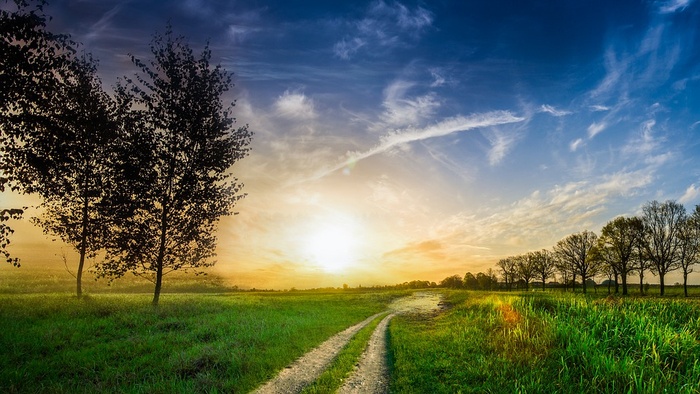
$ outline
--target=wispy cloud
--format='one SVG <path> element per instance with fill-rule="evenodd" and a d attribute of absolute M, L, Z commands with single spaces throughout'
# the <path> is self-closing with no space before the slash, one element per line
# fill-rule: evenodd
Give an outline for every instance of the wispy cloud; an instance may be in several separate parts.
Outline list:
<path fill-rule="evenodd" d="M 574 152 L 578 150 L 584 143 L 583 139 L 579 138 L 570 143 L 569 146 L 570 151 Z"/>
<path fill-rule="evenodd" d="M 489 141 L 491 145 L 491 148 L 488 152 L 489 165 L 494 166 L 500 163 L 512 149 L 515 144 L 519 139 L 519 135 L 511 133 L 509 134 L 497 129 L 493 129 L 490 133 L 486 133 L 486 137 Z"/>
<path fill-rule="evenodd" d="M 700 188 L 694 183 L 687 188 L 685 192 L 678 200 L 681 204 L 687 204 L 697 202 L 700 197 Z"/>
<path fill-rule="evenodd" d="M 659 8 L 659 13 L 664 14 L 674 13 L 678 11 L 682 11 L 688 7 L 692 2 L 692 0 L 672 0 L 663 2 Z"/>
<path fill-rule="evenodd" d="M 385 48 L 404 45 L 411 39 L 417 39 L 426 28 L 432 25 L 433 17 L 431 12 L 420 6 L 410 8 L 398 2 L 387 3 L 382 0 L 377 0 L 370 5 L 361 19 L 349 22 L 350 32 L 340 40 L 334 44 L 333 50 L 335 55 L 342 59 L 349 59 L 364 47 L 377 46 Z"/>
<path fill-rule="evenodd" d="M 274 104 L 276 115 L 287 118 L 305 120 L 312 119 L 317 117 L 313 100 L 300 93 L 294 93 L 286 91 L 280 96 L 279 96 Z"/>
<path fill-rule="evenodd" d="M 431 117 L 440 104 L 435 94 L 430 93 L 420 96 L 412 98 L 407 98 L 407 91 L 415 85 L 411 82 L 400 80 L 394 82 L 387 87 L 384 92 L 385 97 L 382 105 L 385 109 L 381 117 L 385 124 L 381 127 L 399 127 L 411 125 L 416 125 L 424 119 Z"/>
<path fill-rule="evenodd" d="M 474 114 L 470 116 L 457 116 L 423 128 L 409 128 L 391 132 L 380 138 L 380 142 L 374 147 L 365 151 L 346 153 L 347 159 L 331 167 L 321 170 L 313 179 L 322 178 L 334 172 L 373 156 L 387 152 L 397 147 L 414 142 L 445 136 L 455 133 L 467 131 L 484 127 L 489 127 L 525 121 L 526 118 L 514 115 L 508 111 L 494 111 L 485 113 Z"/>
<path fill-rule="evenodd" d="M 608 126 L 605 122 L 601 122 L 597 123 L 595 122 L 590 125 L 589 126 L 587 130 L 589 139 L 594 137 L 601 132 Z"/>
<path fill-rule="evenodd" d="M 551 115 L 556 117 L 560 117 L 572 114 L 572 112 L 571 111 L 563 110 L 559 110 L 550 105 L 544 104 L 540 107 L 539 111 L 543 113 L 547 113 Z"/>

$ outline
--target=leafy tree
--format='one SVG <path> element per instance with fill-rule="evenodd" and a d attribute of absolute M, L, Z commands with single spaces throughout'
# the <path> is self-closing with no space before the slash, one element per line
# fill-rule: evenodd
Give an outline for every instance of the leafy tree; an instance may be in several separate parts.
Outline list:
<path fill-rule="evenodd" d="M 247 126 L 234 128 L 235 119 L 231 115 L 233 104 L 225 106 L 221 96 L 231 88 L 231 75 L 219 66 L 210 67 L 211 51 L 207 45 L 197 59 L 183 37 L 173 37 L 172 30 L 168 25 L 165 35 L 156 34 L 151 45 L 153 60 L 146 62 L 132 56 L 132 61 L 140 70 L 135 79 L 127 79 L 116 87 L 120 107 L 132 124 L 141 126 L 127 131 L 126 139 L 134 158 L 140 161 L 139 168 L 124 186 L 124 196 L 132 201 L 128 212 L 118 225 L 109 250 L 109 259 L 97 267 L 100 274 L 117 277 L 129 272 L 146 277 L 155 283 L 153 304 L 158 305 L 164 275 L 175 270 L 193 270 L 199 274 L 201 268 L 211 266 L 216 242 L 214 231 L 220 217 L 233 214 L 233 206 L 244 195 L 240 193 L 242 185 L 228 172 L 232 165 L 248 154 L 252 135 Z M 134 169 L 124 168 L 126 174 Z"/>
<path fill-rule="evenodd" d="M 463 285 L 465 288 L 473 290 L 477 288 L 478 284 L 478 282 L 476 278 L 471 272 L 467 272 L 464 277 L 463 280 Z"/>
<path fill-rule="evenodd" d="M 440 282 L 439 286 L 441 287 L 454 289 L 458 289 L 463 287 L 463 283 L 462 278 L 458 275 L 453 275 L 448 277 L 447 277 Z"/>
<path fill-rule="evenodd" d="M 0 255 L 9 263 L 16 267 L 20 267 L 19 259 L 15 257 L 12 257 L 6 247 L 10 244 L 9 236 L 15 231 L 5 223 L 5 222 L 11 219 L 21 219 L 23 212 L 21 209 L 2 209 L 0 212 Z"/>
<path fill-rule="evenodd" d="M 533 255 L 530 253 L 521 255 L 515 257 L 517 274 L 518 278 L 524 282 L 526 291 L 529 290 L 529 284 L 532 279 L 536 277 L 536 273 L 535 268 Z"/>
<path fill-rule="evenodd" d="M 556 262 L 554 257 L 551 252 L 545 249 L 533 252 L 530 254 L 533 262 L 533 268 L 536 274 L 537 278 L 541 280 L 542 284 L 542 290 L 544 291 L 546 287 L 546 281 L 553 276 L 556 269 Z"/>
<path fill-rule="evenodd" d="M 516 274 L 516 260 L 512 257 L 507 257 L 509 258 L 502 259 L 498 261 L 497 265 L 501 272 L 501 275 L 505 283 L 508 290 L 510 291 L 515 280 Z"/>
<path fill-rule="evenodd" d="M 683 273 L 683 285 L 685 297 L 688 297 L 687 280 L 689 274 L 693 272 L 693 266 L 699 262 L 700 258 L 700 206 L 696 206 L 692 214 L 683 221 L 679 234 L 680 239 L 679 258 L 679 265 Z"/>
<path fill-rule="evenodd" d="M 75 51 L 72 43 L 67 36 L 54 34 L 45 29 L 48 18 L 43 12 L 44 1 L 33 2 L 24 0 L 4 1 L 5 6 L 0 9 L 0 192 L 4 192 L 6 187 L 19 192 L 31 192 L 26 183 L 27 179 L 26 172 L 31 166 L 23 152 L 26 147 L 31 147 L 35 139 L 41 135 L 41 127 L 51 123 L 53 119 L 45 112 L 48 104 L 61 102 L 60 96 L 65 74 L 68 69 Z M 6 207 L 1 209 L 0 222 L 0 253 L 12 264 L 19 267 L 18 259 L 9 257 L 6 246 L 9 242 L 8 237 L 13 231 L 5 222 L 10 219 L 20 219 L 24 208 Z"/>
<path fill-rule="evenodd" d="M 622 295 L 628 295 L 627 278 L 634 269 L 634 258 L 635 245 L 640 242 L 640 235 L 643 229 L 643 223 L 641 219 L 637 217 L 618 217 L 609 222 L 603 227 L 599 241 L 600 248 L 604 248 L 610 253 L 608 262 L 612 267 L 615 272 L 621 276 L 622 286 Z"/>
<path fill-rule="evenodd" d="M 594 233 L 586 230 L 580 233 L 576 233 L 568 236 L 558 242 L 554 249 L 554 253 L 556 253 L 562 263 L 567 265 L 572 272 L 580 276 L 583 284 L 583 292 L 586 293 L 587 289 L 587 279 L 591 278 L 597 274 L 601 268 L 599 260 L 589 258 L 589 253 L 596 243 L 598 236 Z"/>
<path fill-rule="evenodd" d="M 619 286 L 618 282 L 619 272 L 617 271 L 616 258 L 613 249 L 605 243 L 603 242 L 602 238 L 598 238 L 597 242 L 590 251 L 588 258 L 595 262 L 601 266 L 600 272 L 607 275 L 609 281 L 614 279 L 615 287 L 615 293 L 619 293 Z M 609 282 L 607 287 L 611 287 Z"/>
<path fill-rule="evenodd" d="M 660 284 L 660 295 L 664 295 L 665 282 L 664 281 L 665 275 L 679 267 L 679 254 L 681 246 L 680 230 L 686 215 L 685 208 L 680 204 L 671 200 L 661 203 L 655 200 L 643 205 L 644 243 L 645 254 L 652 262 L 652 271 L 659 276 Z"/>
<path fill-rule="evenodd" d="M 72 64 L 72 74 L 65 79 L 62 91 L 63 101 L 51 104 L 52 127 L 39 128 L 42 132 L 25 151 L 31 165 L 29 179 L 37 180 L 30 189 L 41 196 L 44 213 L 33 221 L 42 227 L 46 233 L 56 235 L 75 248 L 79 255 L 79 260 L 76 275 L 76 292 L 78 297 L 82 297 L 82 279 L 86 258 L 94 257 L 104 247 L 108 237 L 107 231 L 110 227 L 110 217 L 113 212 L 111 197 L 118 182 L 114 177 L 117 143 L 113 101 L 102 89 L 101 82 L 96 74 L 96 63 L 87 55 Z"/>

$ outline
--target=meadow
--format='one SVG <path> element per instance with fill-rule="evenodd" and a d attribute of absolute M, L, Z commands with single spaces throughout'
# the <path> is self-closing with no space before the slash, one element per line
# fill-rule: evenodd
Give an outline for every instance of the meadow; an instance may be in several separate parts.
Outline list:
<path fill-rule="evenodd" d="M 93 294 L 80 300 L 67 293 L 1 294 L 0 303 L 0 392 L 33 392 L 70 393 L 94 392 L 157 393 L 229 393 L 248 392 L 275 375 L 277 371 L 332 335 L 384 309 L 394 299 L 411 291 L 350 290 L 326 291 L 175 293 L 165 294 L 158 309 L 150 306 L 150 294 Z M 486 292 L 440 289 L 448 309 L 432 315 L 396 315 L 389 327 L 389 362 L 391 373 L 391 392 L 402 393 L 536 393 L 543 392 L 574 393 L 656 393 L 660 392 L 697 393 L 700 386 L 700 299 L 676 297 L 613 297 L 601 291 L 588 295 L 557 292 Z M 332 393 L 351 370 L 381 316 L 358 333 L 316 383 L 304 390 L 308 393 Z"/>
<path fill-rule="evenodd" d="M 150 295 L 100 294 L 80 299 L 64 294 L 12 294 L 0 297 L 0 392 L 92 393 L 96 392 L 145 393 L 249 392 L 292 361 L 335 333 L 384 309 L 391 300 L 404 292 L 338 292 L 327 293 L 278 292 L 270 293 L 188 294 L 166 294 L 157 310 L 150 305 Z"/>
<path fill-rule="evenodd" d="M 493 293 L 456 291 L 448 293 L 447 300 L 453 306 L 448 312 L 433 318 L 414 316 L 398 316 L 390 325 L 393 391 L 404 393 L 484 393 L 537 393 L 546 392 L 569 393 L 696 393 L 700 391 L 700 305 L 698 301 L 673 298 L 623 298 L 565 293 Z"/>

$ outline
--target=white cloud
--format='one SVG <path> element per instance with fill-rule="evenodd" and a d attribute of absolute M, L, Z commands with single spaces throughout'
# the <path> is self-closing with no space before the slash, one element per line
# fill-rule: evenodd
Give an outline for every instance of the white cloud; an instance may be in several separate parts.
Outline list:
<path fill-rule="evenodd" d="M 672 0 L 663 2 L 658 11 L 662 14 L 674 13 L 679 10 L 682 11 L 689 6 L 692 2 L 692 0 Z"/>
<path fill-rule="evenodd" d="M 365 41 L 357 36 L 353 38 L 345 38 L 338 42 L 334 46 L 333 51 L 335 55 L 342 59 L 348 59 L 358 51 L 362 47 L 365 45 Z"/>
<path fill-rule="evenodd" d="M 293 119 L 300 119 L 305 120 L 312 119 L 317 117 L 313 100 L 300 93 L 290 93 L 289 91 L 285 91 L 283 95 L 279 96 L 274 105 L 275 111 L 278 116 Z"/>
<path fill-rule="evenodd" d="M 590 108 L 592 111 L 597 112 L 601 112 L 610 110 L 610 107 L 602 105 L 591 105 Z"/>
<path fill-rule="evenodd" d="M 547 113 L 548 113 L 553 116 L 558 117 L 569 115 L 573 112 L 569 111 L 563 110 L 558 110 L 552 106 L 544 104 L 540 106 L 540 112 Z"/>
<path fill-rule="evenodd" d="M 385 110 L 381 117 L 384 122 L 390 127 L 397 127 L 412 125 L 416 125 L 424 119 L 432 116 L 440 104 L 435 95 L 431 93 L 413 98 L 406 98 L 406 93 L 414 84 L 410 82 L 400 80 L 394 82 L 386 88 L 384 92 L 385 98 L 383 104 Z"/>
<path fill-rule="evenodd" d="M 360 152 L 348 152 L 345 160 L 334 166 L 320 170 L 313 179 L 320 179 L 334 172 L 355 164 L 360 161 L 376 155 L 388 152 L 398 147 L 411 143 L 449 135 L 455 133 L 467 131 L 484 127 L 489 127 L 525 121 L 527 118 L 516 116 L 508 111 L 493 111 L 485 113 L 474 114 L 469 116 L 458 116 L 446 119 L 441 122 L 422 128 L 409 128 L 388 133 L 382 137 L 377 145 L 370 149 Z"/>
<path fill-rule="evenodd" d="M 593 138 L 594 137 L 601 132 L 608 126 L 605 122 L 597 123 L 593 122 L 587 129 L 589 138 Z"/>
<path fill-rule="evenodd" d="M 372 3 L 367 10 L 363 18 L 349 22 L 350 32 L 333 46 L 335 55 L 343 59 L 348 59 L 358 52 L 362 47 L 379 46 L 384 51 L 389 47 L 407 45 L 410 41 L 418 38 L 426 28 L 433 24 L 433 16 L 431 12 L 419 6 L 412 9 L 398 2 L 388 3 L 380 0 Z"/>
<path fill-rule="evenodd" d="M 514 134 L 507 134 L 494 128 L 493 132 L 486 134 L 486 138 L 490 141 L 491 147 L 488 153 L 489 164 L 492 166 L 499 164 L 512 149 L 518 139 L 518 136 Z"/>
<path fill-rule="evenodd" d="M 685 204 L 696 202 L 700 196 L 700 187 L 696 186 L 696 184 L 691 184 L 686 190 L 685 192 L 678 200 L 680 203 Z"/>
<path fill-rule="evenodd" d="M 570 151 L 574 152 L 579 149 L 578 148 L 582 146 L 584 142 L 583 139 L 579 138 L 570 143 L 569 147 L 570 149 Z"/>

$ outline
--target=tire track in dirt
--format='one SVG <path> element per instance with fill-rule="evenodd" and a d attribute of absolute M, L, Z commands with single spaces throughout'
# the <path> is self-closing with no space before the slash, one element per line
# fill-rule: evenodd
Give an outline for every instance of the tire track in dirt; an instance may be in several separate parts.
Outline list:
<path fill-rule="evenodd" d="M 393 313 L 384 318 L 375 329 L 369 341 L 366 349 L 361 356 L 356 368 L 352 375 L 346 380 L 338 392 L 341 394 L 360 393 L 373 394 L 388 393 L 389 375 L 387 359 L 387 329 L 389 321 L 396 315 Z"/>
<path fill-rule="evenodd" d="M 390 320 L 398 314 L 413 313 L 432 313 L 440 308 L 442 296 L 435 293 L 419 292 L 409 296 L 398 299 L 390 304 L 387 311 L 378 313 L 353 326 L 333 336 L 283 369 L 276 377 L 252 392 L 258 394 L 299 393 L 305 387 L 314 382 L 336 357 L 354 335 L 382 313 L 390 312 L 376 327 L 359 361 L 351 375 L 344 383 L 338 393 L 366 393 L 371 394 L 388 392 L 389 377 L 387 359 L 387 330 Z"/>
<path fill-rule="evenodd" d="M 261 394 L 298 393 L 305 387 L 316 380 L 320 374 L 324 371 L 341 350 L 357 332 L 368 324 L 382 313 L 382 312 L 371 316 L 363 321 L 346 329 L 330 338 L 317 347 L 307 353 L 282 370 L 276 377 L 254 391 L 252 393 Z"/>
<path fill-rule="evenodd" d="M 393 312 L 385 317 L 375 329 L 351 376 L 345 382 L 337 393 L 344 394 L 383 394 L 389 392 L 389 370 L 387 356 L 387 330 L 389 322 L 396 314 L 417 313 L 431 313 L 441 308 L 441 295 L 433 293 L 421 292 L 423 293 L 415 293 L 410 297 L 404 297 L 393 302 L 388 309 Z"/>

